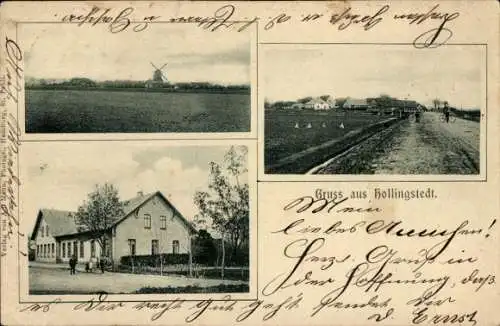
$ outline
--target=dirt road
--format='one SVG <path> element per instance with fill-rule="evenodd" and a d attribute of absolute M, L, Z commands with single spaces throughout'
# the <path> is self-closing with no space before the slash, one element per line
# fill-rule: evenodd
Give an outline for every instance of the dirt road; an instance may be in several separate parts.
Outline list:
<path fill-rule="evenodd" d="M 69 275 L 69 269 L 50 268 L 33 266 L 29 268 L 29 289 L 32 294 L 83 294 L 96 293 L 102 291 L 109 293 L 134 293 L 142 288 L 153 287 L 184 287 L 186 286 L 203 287 L 217 286 L 222 284 L 226 285 L 247 284 L 247 282 L 240 281 L 209 279 L 200 279 L 177 276 L 168 276 L 106 272 L 102 275 L 100 272 L 88 273 L 78 269 L 76 275 Z"/>
<path fill-rule="evenodd" d="M 441 122 L 437 113 L 426 112 L 419 123 L 406 120 L 391 127 L 334 159 L 316 173 L 321 174 L 456 174 L 479 174 L 479 149 L 480 137 L 479 123 L 458 118 L 452 123 Z"/>

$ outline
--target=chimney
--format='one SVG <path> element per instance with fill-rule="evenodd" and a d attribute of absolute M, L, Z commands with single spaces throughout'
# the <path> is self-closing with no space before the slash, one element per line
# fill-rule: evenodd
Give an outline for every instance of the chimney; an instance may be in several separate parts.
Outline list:
<path fill-rule="evenodd" d="M 137 192 L 137 196 L 140 197 L 144 196 L 144 194 L 142 190 L 141 190 Z"/>

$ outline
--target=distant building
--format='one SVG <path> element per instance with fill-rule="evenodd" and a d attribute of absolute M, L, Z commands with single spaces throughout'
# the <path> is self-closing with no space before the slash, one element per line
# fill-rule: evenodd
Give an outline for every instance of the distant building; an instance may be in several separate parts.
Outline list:
<path fill-rule="evenodd" d="M 369 105 L 366 99 L 360 99 L 348 98 L 344 104 L 343 107 L 346 109 L 359 110 L 363 109 L 365 110 L 369 108 Z"/>
<path fill-rule="evenodd" d="M 321 111 L 322 110 L 328 110 L 331 108 L 329 103 L 319 98 L 314 98 L 304 104 L 304 109 L 309 109 Z"/>
<path fill-rule="evenodd" d="M 327 101 L 326 99 L 326 103 L 328 103 L 328 104 L 331 110 L 332 109 L 338 108 L 334 99 L 330 97 L 330 99 L 329 97 Z"/>
<path fill-rule="evenodd" d="M 194 228 L 159 191 L 148 195 L 139 194 L 135 198 L 122 202 L 124 214 L 118 217 L 109 229 L 103 231 L 106 236 L 106 252 L 103 253 L 93 232 L 78 229 L 74 212 L 46 209 L 40 209 L 36 220 L 31 239 L 35 244 L 35 260 L 47 262 L 67 262 L 74 254 L 80 262 L 86 262 L 93 258 L 98 258 L 105 256 L 118 265 L 122 256 L 135 255 L 153 255 L 163 253 L 189 253 L 190 247 L 190 235 L 195 232 Z"/>
<path fill-rule="evenodd" d="M 399 109 L 402 109 L 404 113 L 405 112 L 414 113 L 412 112 L 420 111 L 422 110 L 422 106 L 418 103 L 416 101 L 410 100 L 399 100 L 398 103 Z"/>

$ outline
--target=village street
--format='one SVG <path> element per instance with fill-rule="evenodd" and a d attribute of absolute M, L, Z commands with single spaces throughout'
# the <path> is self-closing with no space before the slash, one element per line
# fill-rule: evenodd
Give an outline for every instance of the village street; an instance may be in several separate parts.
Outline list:
<path fill-rule="evenodd" d="M 457 118 L 454 122 L 447 123 L 440 121 L 440 114 L 432 112 L 427 112 L 423 114 L 420 122 L 410 121 L 404 121 L 393 126 L 357 146 L 322 169 L 317 173 L 324 174 L 334 173 L 341 174 L 360 174 L 364 173 L 383 174 L 475 174 L 479 173 L 479 141 L 480 131 L 478 122 L 470 121 Z"/>
<path fill-rule="evenodd" d="M 189 278 L 178 276 L 168 276 L 137 274 L 118 273 L 94 271 L 93 273 L 88 273 L 79 268 L 74 276 L 69 274 L 69 267 L 64 268 L 59 264 L 40 264 L 34 263 L 29 269 L 30 294 L 88 294 L 100 292 L 115 293 L 133 293 L 141 288 L 152 287 L 164 288 L 167 287 L 182 287 L 189 286 L 206 287 L 217 286 L 221 284 L 228 285 L 246 284 L 249 282 L 225 280 Z"/>

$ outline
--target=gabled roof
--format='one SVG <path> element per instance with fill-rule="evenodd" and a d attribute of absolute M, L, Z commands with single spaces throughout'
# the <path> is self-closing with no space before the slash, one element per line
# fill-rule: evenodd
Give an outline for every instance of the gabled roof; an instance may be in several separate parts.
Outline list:
<path fill-rule="evenodd" d="M 78 228 L 74 218 L 74 212 L 49 209 L 41 209 L 38 214 L 36 222 L 32 234 L 31 239 L 34 240 L 41 222 L 42 218 L 44 218 L 49 227 L 51 235 L 55 237 L 83 233 L 78 231 Z M 159 191 L 149 194 L 137 196 L 128 200 L 122 201 L 124 213 L 122 216 L 118 217 L 111 227 L 115 226 L 122 222 L 138 209 L 155 196 L 159 196 L 165 203 L 173 209 L 175 215 L 181 219 L 181 222 L 187 226 L 191 232 L 196 232 L 196 230 L 165 196 Z"/>
<path fill-rule="evenodd" d="M 329 104 L 320 98 L 314 98 L 312 99 L 305 104 Z"/>
<path fill-rule="evenodd" d="M 51 209 L 41 209 L 38 214 L 34 229 L 32 233 L 31 239 L 34 240 L 39 228 L 42 217 L 44 218 L 46 222 L 49 226 L 49 231 L 51 235 L 55 237 L 67 234 L 77 233 L 77 227 L 73 216 L 74 212 Z"/>
<path fill-rule="evenodd" d="M 151 199 L 156 196 L 163 200 L 167 205 L 171 207 L 175 215 L 180 218 L 183 223 L 189 228 L 191 232 L 196 232 L 196 229 L 187 220 L 176 208 L 160 191 L 159 191 L 143 196 L 138 196 L 128 201 L 131 203 L 124 202 L 125 206 L 124 209 L 124 213 L 123 217 L 119 218 L 113 225 L 113 226 L 117 225 L 129 217 L 132 213 L 138 209 Z"/>

